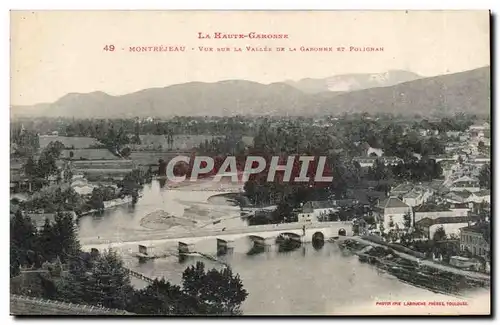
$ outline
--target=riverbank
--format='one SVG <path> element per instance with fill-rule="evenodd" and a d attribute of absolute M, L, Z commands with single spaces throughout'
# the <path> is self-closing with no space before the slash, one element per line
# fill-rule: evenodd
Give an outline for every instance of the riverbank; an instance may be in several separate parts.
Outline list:
<path fill-rule="evenodd" d="M 140 224 L 142 227 L 155 230 L 159 230 L 162 229 L 167 230 L 179 226 L 186 229 L 191 229 L 195 227 L 197 223 L 196 220 L 192 220 L 184 218 L 174 216 L 162 210 L 158 210 L 148 214 L 140 220 Z"/>
<path fill-rule="evenodd" d="M 374 242 L 358 237 L 341 238 L 338 242 L 339 247 L 351 252 L 359 257 L 360 262 L 368 263 L 375 266 L 380 270 L 396 277 L 403 282 L 438 293 L 460 296 L 461 291 L 472 289 L 489 287 L 490 283 L 490 278 L 487 274 L 459 269 L 429 260 L 424 260 L 409 254 L 398 251 L 389 246 Z"/>
<path fill-rule="evenodd" d="M 133 201 L 132 197 L 126 197 L 122 199 L 116 199 L 108 201 L 104 201 L 104 207 L 102 210 L 94 209 L 90 210 L 80 213 L 80 216 L 84 216 L 92 214 L 98 212 L 106 211 L 116 207 L 131 203 Z"/>

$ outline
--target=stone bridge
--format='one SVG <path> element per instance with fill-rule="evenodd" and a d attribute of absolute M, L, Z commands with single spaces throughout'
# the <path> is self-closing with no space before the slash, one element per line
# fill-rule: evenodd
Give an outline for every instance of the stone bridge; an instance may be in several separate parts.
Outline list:
<path fill-rule="evenodd" d="M 148 239 L 113 242 L 95 244 L 89 243 L 82 245 L 82 249 L 89 250 L 93 248 L 98 249 L 113 249 L 123 247 L 131 247 L 135 245 L 155 246 L 160 247 L 168 243 L 177 242 L 180 254 L 194 252 L 193 247 L 196 243 L 206 240 L 213 240 L 214 246 L 214 252 L 224 247 L 231 248 L 234 241 L 243 238 L 248 238 L 256 245 L 271 245 L 276 243 L 277 239 L 287 239 L 304 243 L 314 242 L 316 240 L 327 240 L 331 238 L 344 235 L 347 236 L 352 236 L 352 222 L 329 222 L 301 223 L 297 222 L 295 223 L 274 224 L 251 226 L 247 226 L 239 228 L 223 228 L 211 229 L 203 228 L 172 235 L 166 235 L 161 232 L 157 232 L 150 234 Z"/>
<path fill-rule="evenodd" d="M 322 242 L 331 238 L 341 236 L 352 236 L 352 222 L 319 222 L 317 223 L 291 223 L 271 225 L 249 226 L 245 228 L 211 231 L 213 234 L 206 233 L 191 237 L 179 238 L 178 247 L 179 254 L 186 254 L 194 252 L 193 247 L 198 241 L 209 239 L 214 239 L 214 247 L 219 255 L 227 253 L 232 250 L 234 241 L 241 238 L 247 237 L 253 242 L 254 246 L 270 246 L 281 240 L 285 241 L 288 240 L 303 243 L 308 243 L 320 241 Z"/>

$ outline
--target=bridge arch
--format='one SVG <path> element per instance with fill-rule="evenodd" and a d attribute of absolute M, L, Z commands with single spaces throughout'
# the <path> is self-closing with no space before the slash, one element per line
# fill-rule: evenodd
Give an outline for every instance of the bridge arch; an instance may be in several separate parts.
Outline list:
<path fill-rule="evenodd" d="M 338 235 L 341 236 L 346 236 L 346 230 L 344 228 L 340 228 L 338 231 Z"/>
<path fill-rule="evenodd" d="M 281 233 L 277 236 L 276 241 L 276 243 L 282 243 L 288 241 L 292 241 L 301 242 L 301 236 L 298 234 L 291 232 L 284 232 L 286 233 Z"/>
<path fill-rule="evenodd" d="M 320 231 L 316 231 L 312 236 L 312 243 L 313 247 L 317 250 L 321 249 L 324 245 L 325 241 L 325 237 L 323 233 Z"/>
<path fill-rule="evenodd" d="M 325 239 L 324 234 L 322 232 L 318 231 L 319 232 L 315 232 L 312 237 L 312 242 L 323 242 Z"/>

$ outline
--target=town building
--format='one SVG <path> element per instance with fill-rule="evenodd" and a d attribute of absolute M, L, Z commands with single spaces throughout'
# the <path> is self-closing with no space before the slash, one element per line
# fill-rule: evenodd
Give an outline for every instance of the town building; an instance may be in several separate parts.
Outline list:
<path fill-rule="evenodd" d="M 418 206 L 424 203 L 432 196 L 434 192 L 431 188 L 422 186 L 415 186 L 411 191 L 407 193 L 402 195 L 402 198 L 403 202 L 412 207 Z"/>
<path fill-rule="evenodd" d="M 460 236 L 460 229 L 467 226 L 472 219 L 466 216 L 461 216 L 453 217 L 448 216 L 444 217 L 432 218 L 426 217 L 415 222 L 415 228 L 419 229 L 425 234 L 427 238 L 432 239 L 435 233 L 438 229 L 442 227 L 444 229 L 447 236 L 454 235 Z"/>
<path fill-rule="evenodd" d="M 480 187 L 479 182 L 476 178 L 473 178 L 468 176 L 464 176 L 459 178 L 454 181 L 453 182 L 450 187 L 450 191 L 462 191 L 466 190 L 470 192 L 475 192 L 480 191 Z"/>
<path fill-rule="evenodd" d="M 468 250 L 472 255 L 476 255 L 484 257 L 489 257 L 490 251 L 490 247 L 491 231 L 489 223 L 478 223 L 478 224 L 461 228 L 460 231 L 460 246 L 461 250 Z"/>
<path fill-rule="evenodd" d="M 309 201 L 304 204 L 302 208 L 302 212 L 298 214 L 298 218 L 309 219 L 313 219 L 311 220 L 317 221 L 332 213 L 337 212 L 338 210 L 336 202 L 332 200 L 325 201 Z"/>
<path fill-rule="evenodd" d="M 388 230 L 391 226 L 397 227 L 401 229 L 405 228 L 404 216 L 407 214 L 412 214 L 412 208 L 405 203 L 397 197 L 392 196 L 387 199 L 381 202 L 377 205 L 376 209 L 383 221 L 384 228 Z"/>

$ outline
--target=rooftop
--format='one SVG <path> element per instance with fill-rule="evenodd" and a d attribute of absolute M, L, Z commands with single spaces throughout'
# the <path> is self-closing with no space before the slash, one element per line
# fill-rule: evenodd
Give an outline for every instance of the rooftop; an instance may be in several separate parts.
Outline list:
<path fill-rule="evenodd" d="M 487 196 L 491 195 L 491 194 L 490 190 L 482 190 L 475 192 L 474 195 L 477 196 L 481 197 L 483 196 Z"/>
<path fill-rule="evenodd" d="M 389 197 L 389 198 L 381 202 L 380 202 L 379 206 L 383 208 L 408 208 L 410 207 L 398 198 L 396 197 Z"/>
<path fill-rule="evenodd" d="M 481 234 L 486 242 L 490 244 L 491 234 L 491 228 L 490 223 L 478 223 L 476 224 L 471 226 L 460 228 L 461 233 L 462 232 L 471 232 L 479 234 Z"/>
<path fill-rule="evenodd" d="M 391 192 L 410 192 L 414 187 L 414 185 L 410 183 L 403 183 L 405 184 L 401 184 L 392 189 Z"/>

